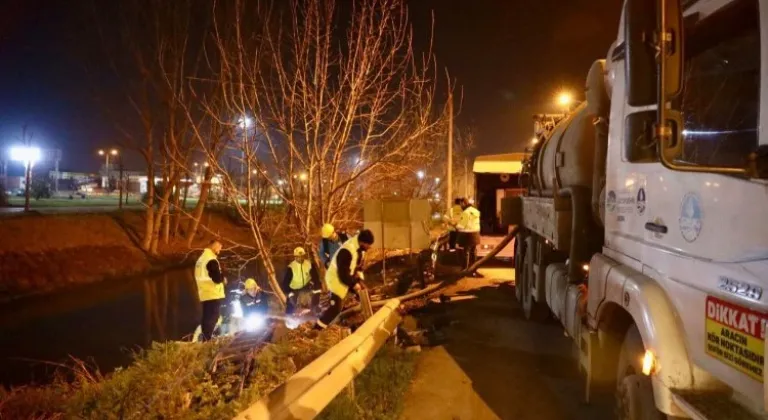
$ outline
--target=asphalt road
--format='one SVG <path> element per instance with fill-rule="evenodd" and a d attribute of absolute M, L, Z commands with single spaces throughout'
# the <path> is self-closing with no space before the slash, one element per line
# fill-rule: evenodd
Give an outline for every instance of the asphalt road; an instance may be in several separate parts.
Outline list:
<path fill-rule="evenodd" d="M 538 325 L 524 320 L 520 305 L 515 301 L 513 273 L 512 269 L 481 270 L 487 276 L 483 279 L 465 279 L 445 291 L 445 295 L 454 297 L 454 301 L 443 303 L 431 303 L 414 313 L 420 327 L 430 328 L 437 332 L 427 335 L 433 345 L 442 345 L 469 378 L 476 393 L 497 417 L 503 419 L 534 420 L 588 419 L 593 420 L 614 419 L 612 396 L 598 403 L 583 404 L 584 378 L 578 372 L 572 343 L 555 320 Z M 438 386 L 453 386 L 436 381 Z"/>

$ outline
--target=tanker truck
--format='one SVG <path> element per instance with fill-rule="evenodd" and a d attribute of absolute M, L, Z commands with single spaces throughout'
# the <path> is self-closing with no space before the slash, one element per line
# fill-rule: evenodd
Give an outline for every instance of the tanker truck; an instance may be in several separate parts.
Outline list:
<path fill-rule="evenodd" d="M 615 393 L 619 419 L 692 418 L 765 418 L 768 401 L 766 386 L 765 332 L 768 310 L 768 216 L 768 38 L 768 2 L 753 0 L 625 0 L 617 36 L 604 60 L 596 61 L 586 76 L 585 102 L 552 124 L 537 124 L 539 139 L 523 169 L 524 195 L 503 201 L 502 221 L 517 228 L 515 247 L 516 293 L 526 318 L 534 321 L 554 317 L 574 341 L 579 364 L 585 373 L 587 401 L 604 392 Z"/>

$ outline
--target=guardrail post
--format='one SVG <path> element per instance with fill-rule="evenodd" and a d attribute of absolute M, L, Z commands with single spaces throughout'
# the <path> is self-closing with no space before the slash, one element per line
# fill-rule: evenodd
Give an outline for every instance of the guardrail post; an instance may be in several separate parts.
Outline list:
<path fill-rule="evenodd" d="M 355 393 L 354 378 L 347 386 L 345 391 L 347 395 L 348 398 L 353 399 L 355 398 Z M 345 339 L 347 337 L 351 334 L 351 330 L 348 328 L 343 328 L 341 331 L 341 340 Z"/>

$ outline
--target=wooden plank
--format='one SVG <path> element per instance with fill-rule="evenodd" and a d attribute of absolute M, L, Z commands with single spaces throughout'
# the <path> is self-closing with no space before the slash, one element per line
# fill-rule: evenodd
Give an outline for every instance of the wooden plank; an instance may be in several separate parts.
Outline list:
<path fill-rule="evenodd" d="M 368 289 L 364 288 L 360 290 L 359 295 L 361 303 L 362 311 L 363 316 L 366 320 L 370 318 L 373 314 L 370 297 Z"/>

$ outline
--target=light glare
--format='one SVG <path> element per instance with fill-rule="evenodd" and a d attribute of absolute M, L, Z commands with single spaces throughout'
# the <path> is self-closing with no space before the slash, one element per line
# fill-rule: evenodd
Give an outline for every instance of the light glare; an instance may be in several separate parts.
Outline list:
<path fill-rule="evenodd" d="M 34 163 L 41 160 L 41 150 L 36 147 L 12 147 L 10 150 L 10 156 L 11 160 L 27 163 Z"/>

